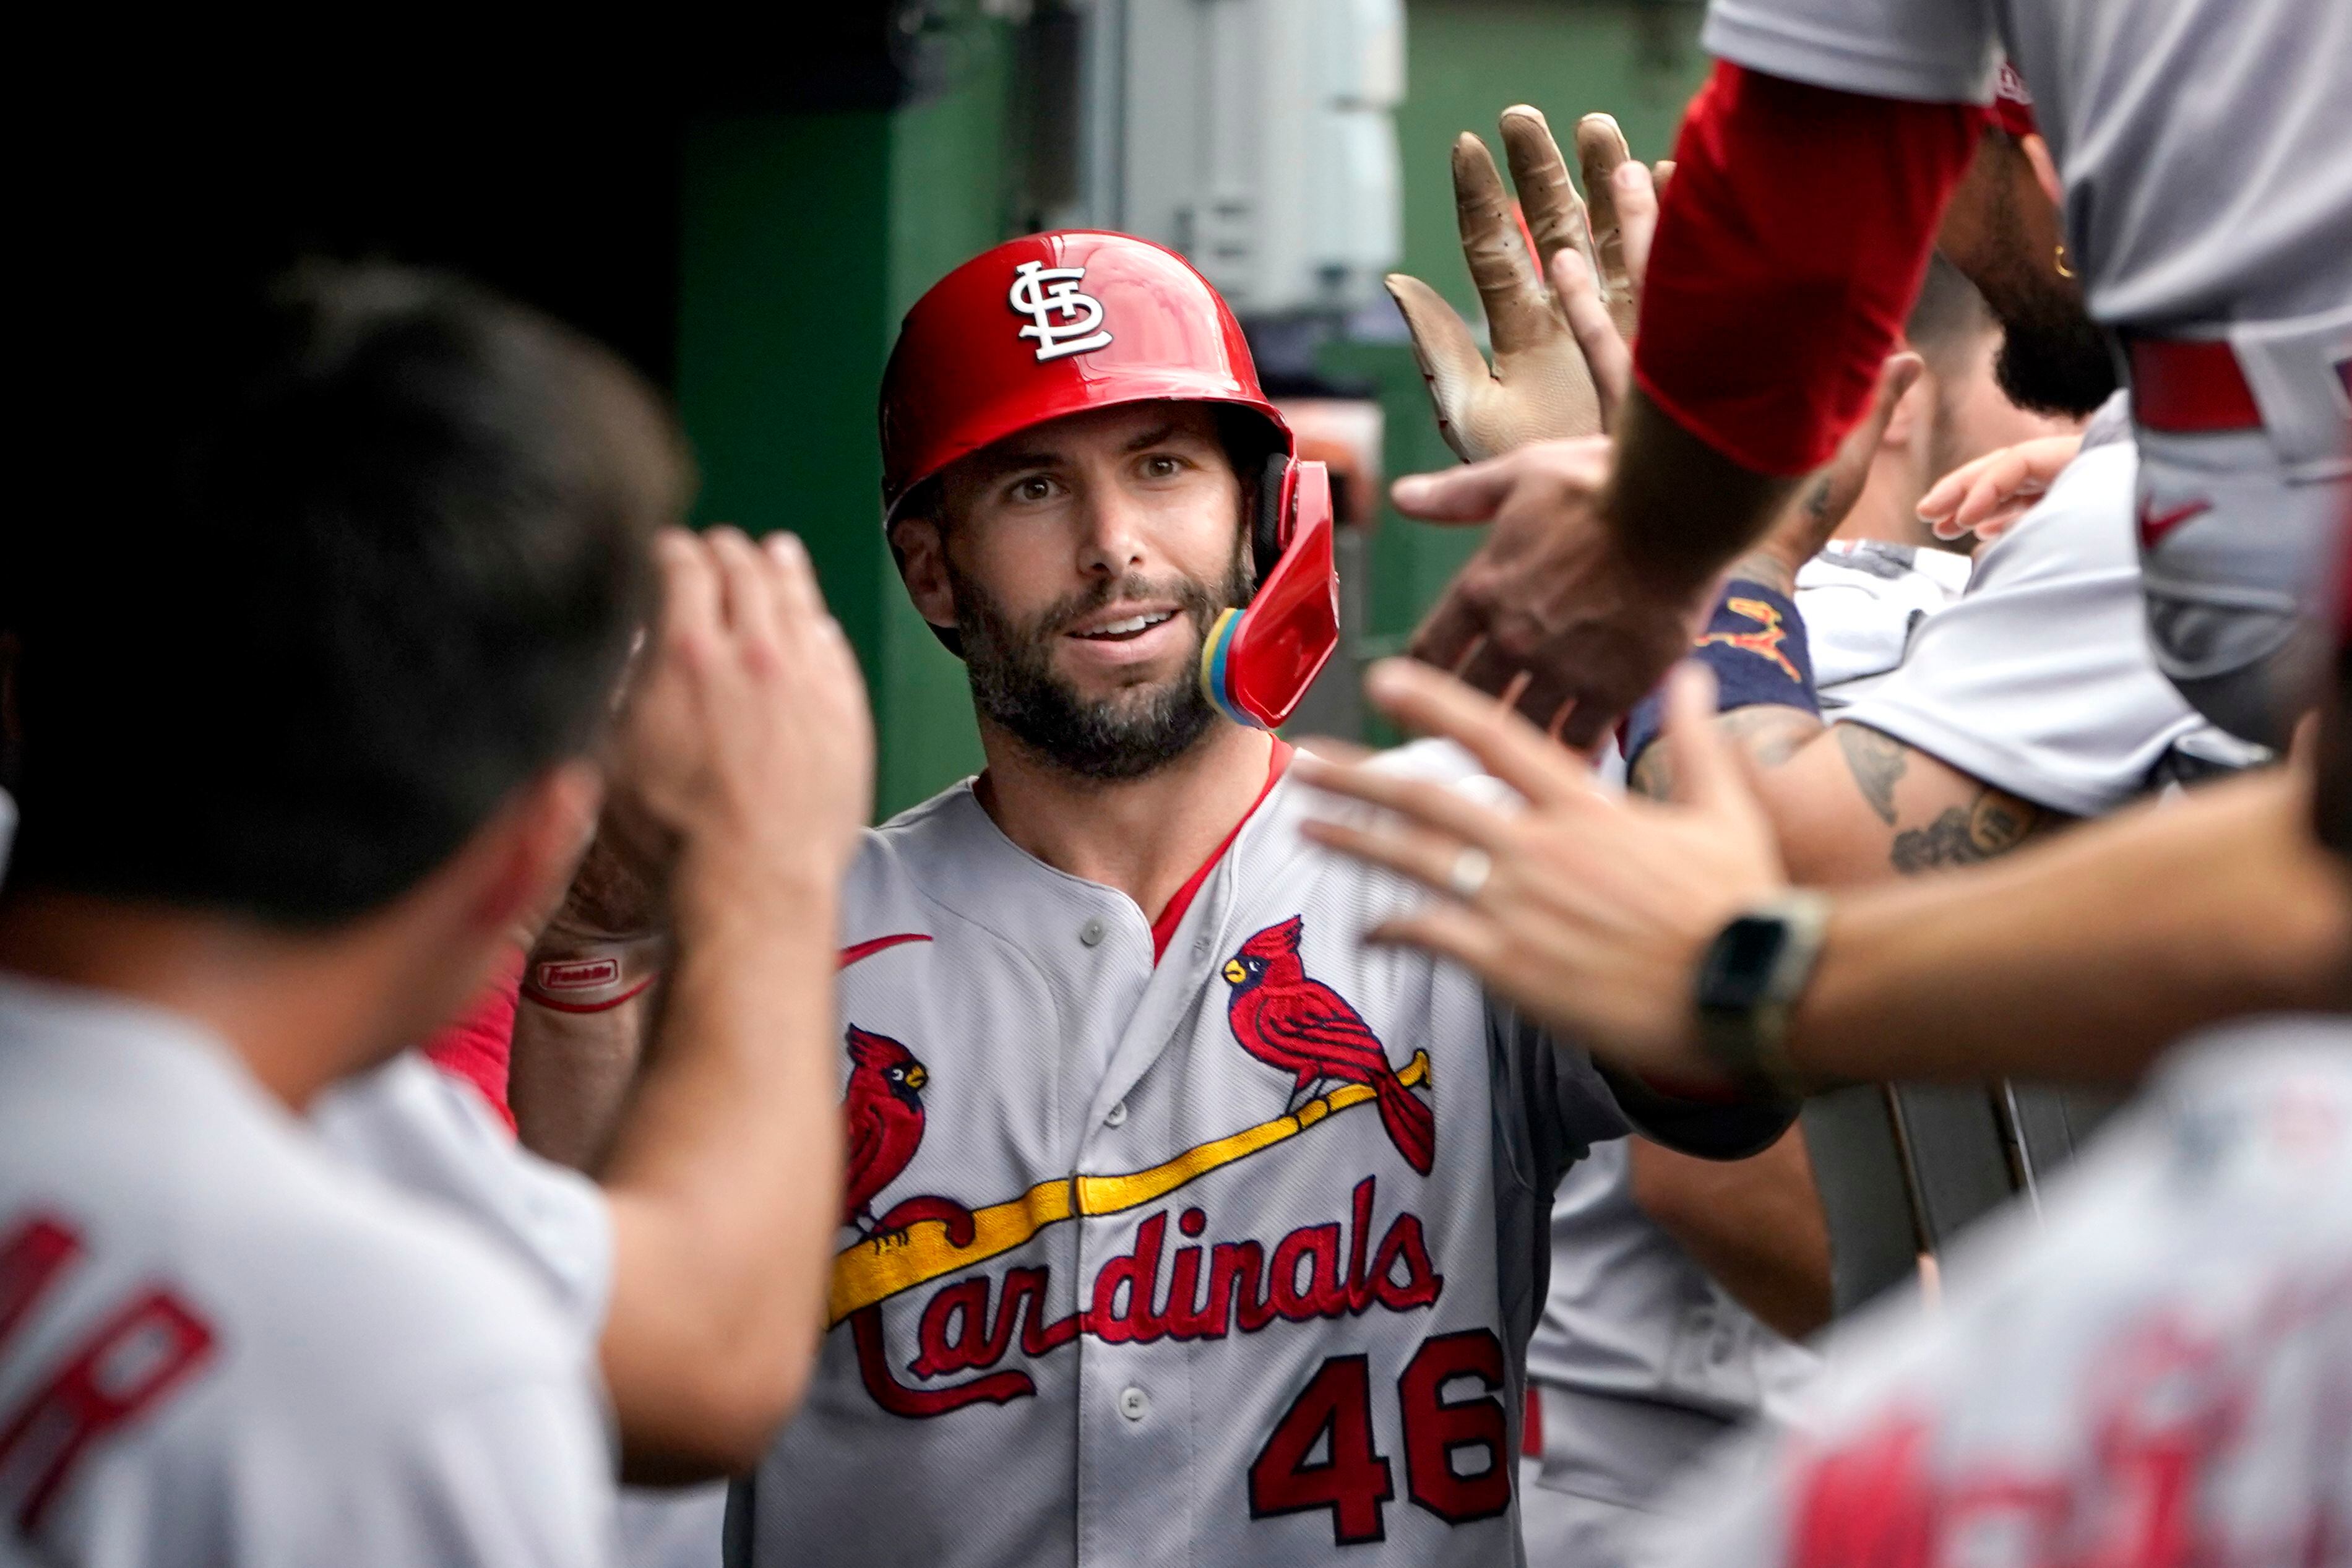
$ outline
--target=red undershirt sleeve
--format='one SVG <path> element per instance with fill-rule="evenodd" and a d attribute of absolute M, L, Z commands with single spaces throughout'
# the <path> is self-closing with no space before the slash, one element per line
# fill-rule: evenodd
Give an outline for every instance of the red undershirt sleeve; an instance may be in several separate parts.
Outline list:
<path fill-rule="evenodd" d="M 1943 208 L 1971 159 L 1986 114 L 1975 106 L 1901 101 L 1802 85 L 1719 61 L 1685 117 L 1644 288 L 1635 353 L 1635 376 L 1649 398 L 1687 430 L 1742 467 L 1759 474 L 1793 477 L 1821 466 L 1867 407 L 1882 365 L 1916 295 Z"/>

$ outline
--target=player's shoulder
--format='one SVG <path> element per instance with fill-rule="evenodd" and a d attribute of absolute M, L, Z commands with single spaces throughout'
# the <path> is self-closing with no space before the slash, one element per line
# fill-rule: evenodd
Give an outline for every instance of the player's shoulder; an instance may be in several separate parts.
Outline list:
<path fill-rule="evenodd" d="M 352 1408 L 384 1409 L 479 1389 L 487 1376 L 557 1375 L 580 1342 L 562 1331 L 542 1290 L 467 1226 L 339 1160 L 202 1033 L 132 1009 L 77 1003 L 10 1009 L 0 1001 L 0 1031 L 18 1030 L 0 1062 L 0 1210 L 49 1213 L 77 1235 L 95 1273 L 161 1281 L 219 1331 L 230 1351 L 222 1366 L 281 1410 L 313 1405 L 323 1395 L 367 1401 Z"/>

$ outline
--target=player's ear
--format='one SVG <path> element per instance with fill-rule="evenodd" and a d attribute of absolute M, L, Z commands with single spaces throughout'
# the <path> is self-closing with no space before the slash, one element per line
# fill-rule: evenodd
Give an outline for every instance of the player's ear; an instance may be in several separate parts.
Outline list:
<path fill-rule="evenodd" d="M 1880 449 L 1907 450 L 1912 445 L 1933 403 L 1934 394 L 1931 384 L 1935 374 L 1924 367 L 1896 401 L 1880 439 Z"/>
<path fill-rule="evenodd" d="M 910 598 L 919 613 L 934 627 L 953 628 L 958 622 L 953 593 L 947 568 L 944 535 L 939 524 L 929 517 L 908 516 L 896 521 L 890 531 L 891 547 Z"/>

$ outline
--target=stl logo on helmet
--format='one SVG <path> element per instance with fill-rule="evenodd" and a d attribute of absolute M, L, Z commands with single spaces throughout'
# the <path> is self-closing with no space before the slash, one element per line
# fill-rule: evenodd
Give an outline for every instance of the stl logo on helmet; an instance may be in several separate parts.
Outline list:
<path fill-rule="evenodd" d="M 1076 267 L 1045 268 L 1040 261 L 1020 263 L 1007 298 L 1013 310 L 1030 319 L 1030 324 L 1019 329 L 1018 336 L 1037 340 L 1036 359 L 1039 363 L 1106 346 L 1113 341 L 1111 332 L 1099 329 L 1104 313 L 1100 301 L 1078 289 L 1086 270 Z"/>

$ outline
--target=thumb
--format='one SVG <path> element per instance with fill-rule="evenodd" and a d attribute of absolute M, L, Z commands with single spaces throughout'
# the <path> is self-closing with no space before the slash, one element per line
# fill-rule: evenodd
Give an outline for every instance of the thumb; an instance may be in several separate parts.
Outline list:
<path fill-rule="evenodd" d="M 1402 514 L 1424 521 L 1473 524 L 1489 522 L 1513 487 L 1515 478 L 1507 456 L 1474 462 L 1457 469 L 1401 477 L 1391 487 L 1391 500 Z"/>
<path fill-rule="evenodd" d="M 1415 359 L 1422 372 L 1443 435 L 1451 447 L 1468 461 L 1491 455 L 1467 433 L 1466 419 L 1473 395 L 1492 379 L 1487 365 L 1464 321 L 1449 304 L 1420 279 L 1400 273 L 1388 275 L 1384 283 L 1405 320 Z"/>
<path fill-rule="evenodd" d="M 1716 722 L 1717 689 L 1714 675 L 1705 666 L 1687 659 L 1670 672 L 1665 695 L 1666 720 L 1664 733 L 1674 744 L 1674 785 L 1672 797 L 1676 803 L 1703 810 L 1743 807 L 1754 810 L 1753 795 L 1734 746 L 1723 737 Z"/>

